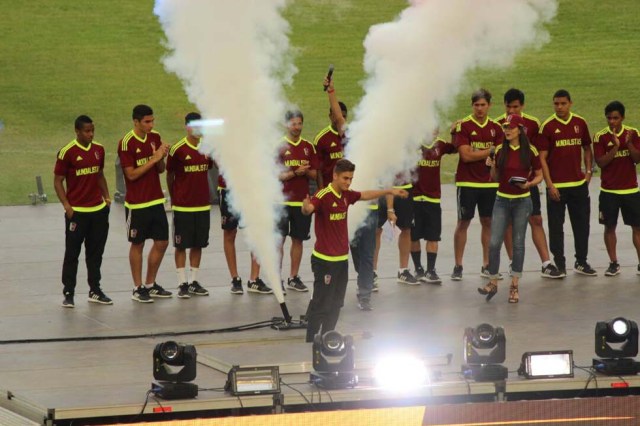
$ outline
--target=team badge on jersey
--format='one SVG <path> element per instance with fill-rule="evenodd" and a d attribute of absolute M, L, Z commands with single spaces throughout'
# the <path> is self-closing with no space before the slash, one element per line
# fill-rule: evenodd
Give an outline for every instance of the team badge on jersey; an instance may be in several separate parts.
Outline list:
<path fill-rule="evenodd" d="M 576 134 L 578 134 L 580 129 L 578 125 L 575 125 L 574 128 Z"/>
<path fill-rule="evenodd" d="M 490 131 L 492 137 L 495 137 L 496 136 L 495 131 L 496 130 L 492 129 Z"/>
<path fill-rule="evenodd" d="M 94 153 L 96 160 L 100 160 L 100 156 L 98 152 L 96 150 Z"/>
<path fill-rule="evenodd" d="M 324 276 L 324 281 L 325 285 L 329 285 L 331 283 L 331 279 L 332 279 L 331 275 L 328 274 Z"/>
<path fill-rule="evenodd" d="M 308 156 L 309 155 L 308 150 L 307 148 L 304 148 L 304 152 L 305 156 Z"/>

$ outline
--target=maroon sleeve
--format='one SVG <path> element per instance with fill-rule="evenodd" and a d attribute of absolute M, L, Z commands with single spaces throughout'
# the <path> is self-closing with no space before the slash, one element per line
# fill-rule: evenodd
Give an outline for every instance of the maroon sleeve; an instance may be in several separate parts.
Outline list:
<path fill-rule="evenodd" d="M 358 201 L 361 197 L 361 192 L 349 190 L 347 193 L 347 200 L 349 204 L 353 204 Z"/>
<path fill-rule="evenodd" d="M 135 160 L 133 155 L 128 150 L 123 152 L 122 147 L 122 142 L 121 140 L 118 146 L 118 154 L 120 161 L 121 166 L 124 170 L 125 167 L 135 167 Z"/>
<path fill-rule="evenodd" d="M 588 146 L 592 143 L 587 123 L 583 119 L 583 123 L 584 131 L 582 135 L 582 146 Z"/>
<path fill-rule="evenodd" d="M 629 131 L 633 133 L 632 142 L 633 145 L 638 149 L 640 149 L 640 135 L 639 135 L 637 130 L 633 129 L 629 129 Z"/>
<path fill-rule="evenodd" d="M 541 128 L 536 141 L 537 142 L 537 146 L 540 151 L 548 151 L 549 149 L 549 140 L 546 134 L 545 133 L 545 127 Z"/>
<path fill-rule="evenodd" d="M 320 159 L 318 154 L 316 151 L 315 147 L 312 143 L 308 143 L 310 146 L 312 150 L 310 156 L 310 169 L 315 170 L 319 170 L 320 168 Z"/>
<path fill-rule="evenodd" d="M 457 128 L 457 130 L 453 138 L 453 143 L 456 148 L 458 148 L 463 145 L 470 145 L 469 137 L 468 136 L 467 132 L 462 124 L 461 123 L 459 130 Z"/>
<path fill-rule="evenodd" d="M 314 207 L 315 211 L 319 211 L 321 208 L 322 204 L 322 200 L 318 198 L 314 195 L 311 199 L 310 201 L 311 203 Z"/>
<path fill-rule="evenodd" d="M 602 135 L 596 140 L 594 140 L 593 146 L 594 154 L 594 158 L 597 159 L 606 154 L 606 145 L 603 140 L 604 135 Z"/>
<path fill-rule="evenodd" d="M 175 156 L 178 152 L 178 150 L 176 150 L 172 155 L 170 152 L 168 156 L 167 154 L 166 167 L 166 171 L 169 172 L 174 172 L 175 165 L 174 164 L 175 160 L 174 159 L 174 154 Z"/>
<path fill-rule="evenodd" d="M 534 154 L 532 150 L 533 157 L 532 155 L 531 162 L 531 166 L 533 170 L 540 170 L 541 168 L 541 163 L 539 155 L 535 153 Z"/>
<path fill-rule="evenodd" d="M 56 159 L 57 158 L 54 169 L 54 174 L 60 176 L 66 176 L 68 168 L 68 166 L 67 162 L 63 159 L 61 160 L 57 155 Z"/>

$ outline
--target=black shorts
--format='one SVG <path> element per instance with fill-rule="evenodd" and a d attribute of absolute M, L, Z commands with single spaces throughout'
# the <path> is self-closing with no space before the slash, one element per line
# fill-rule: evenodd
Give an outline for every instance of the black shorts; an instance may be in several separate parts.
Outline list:
<path fill-rule="evenodd" d="M 396 226 L 401 229 L 408 229 L 412 227 L 414 218 L 413 205 L 414 203 L 412 197 L 403 198 L 395 196 L 394 199 L 394 208 L 397 219 Z M 379 209 L 378 223 L 378 227 L 382 227 L 387 219 L 388 207 L 385 199 L 383 207 L 381 202 L 381 205 Z"/>
<path fill-rule="evenodd" d="M 239 224 L 239 220 L 237 216 L 231 212 L 229 206 L 227 198 L 228 191 L 225 189 L 219 189 L 219 205 L 221 216 L 221 228 L 224 230 L 233 230 L 237 229 Z"/>
<path fill-rule="evenodd" d="M 196 248 L 203 248 L 208 246 L 209 242 L 210 218 L 210 210 L 204 211 L 189 212 L 177 211 L 173 211 L 173 239 L 174 247 L 181 249 Z"/>
<path fill-rule="evenodd" d="M 411 230 L 411 241 L 418 241 L 423 239 L 427 241 L 441 241 L 442 219 L 442 211 L 440 203 L 436 203 L 425 201 L 421 201 L 413 203 L 414 219 L 414 225 Z"/>
<path fill-rule="evenodd" d="M 125 213 L 127 228 L 128 241 L 132 243 L 139 244 L 148 239 L 160 241 L 168 241 L 168 234 L 169 236 L 167 215 L 164 208 L 164 203 L 138 209 L 130 209 L 125 207 Z"/>
<path fill-rule="evenodd" d="M 278 229 L 282 237 L 290 236 L 291 238 L 299 240 L 306 240 L 310 239 L 311 215 L 303 215 L 301 206 L 292 206 L 286 205 L 283 214 L 278 224 Z"/>
<path fill-rule="evenodd" d="M 622 213 L 623 221 L 625 225 L 636 227 L 640 225 L 640 192 L 636 192 L 631 194 L 618 194 L 601 191 L 599 197 L 599 223 L 608 226 L 613 226 L 617 225 L 618 217 L 620 210 Z"/>
<path fill-rule="evenodd" d="M 465 187 L 457 186 L 457 208 L 458 220 L 470 220 L 474 217 L 476 206 L 477 207 L 480 218 L 490 218 L 492 215 L 493 207 L 496 198 L 497 188 L 487 188 Z"/>
<path fill-rule="evenodd" d="M 532 202 L 532 211 L 530 216 L 541 216 L 541 202 L 540 193 L 539 189 L 537 185 L 530 187 L 530 194 Z"/>

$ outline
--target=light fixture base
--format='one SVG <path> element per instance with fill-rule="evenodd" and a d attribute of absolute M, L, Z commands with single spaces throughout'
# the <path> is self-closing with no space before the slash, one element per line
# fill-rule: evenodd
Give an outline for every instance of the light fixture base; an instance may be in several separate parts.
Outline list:
<path fill-rule="evenodd" d="M 508 376 L 508 368 L 498 364 L 469 364 L 467 365 L 462 365 L 461 370 L 465 379 L 472 379 L 478 382 L 493 382 L 506 380 Z"/>
<path fill-rule="evenodd" d="M 615 376 L 630 375 L 637 375 L 640 371 L 640 363 L 631 358 L 608 358 L 602 359 L 594 358 L 592 364 L 595 371 L 605 375 Z"/>
<path fill-rule="evenodd" d="M 314 372 L 316 371 L 310 373 L 310 382 L 323 389 L 335 389 L 354 388 L 358 383 L 358 375 L 352 372 L 336 372 L 330 373 Z"/>
<path fill-rule="evenodd" d="M 197 397 L 198 393 L 198 385 L 191 383 L 178 383 L 159 381 L 161 382 L 152 382 L 151 389 L 152 393 L 161 398 L 166 400 L 183 399 L 192 399 Z"/>

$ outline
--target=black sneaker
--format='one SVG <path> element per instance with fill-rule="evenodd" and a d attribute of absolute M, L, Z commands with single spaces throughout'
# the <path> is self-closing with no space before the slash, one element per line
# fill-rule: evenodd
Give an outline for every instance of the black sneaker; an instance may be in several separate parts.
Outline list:
<path fill-rule="evenodd" d="M 441 280 L 439 276 L 437 274 L 435 270 L 431 271 L 426 271 L 424 282 L 430 284 L 441 284 Z"/>
<path fill-rule="evenodd" d="M 141 303 L 151 303 L 155 302 L 151 298 L 149 294 L 149 290 L 143 285 L 140 286 L 135 288 L 134 289 L 132 295 L 132 299 Z"/>
<path fill-rule="evenodd" d="M 178 292 L 177 297 L 180 298 L 186 299 L 191 297 L 189 293 L 189 284 L 185 282 L 185 283 L 180 284 L 178 288 Z"/>
<path fill-rule="evenodd" d="M 420 282 L 426 283 L 426 275 L 424 269 L 421 267 L 420 267 L 415 270 L 415 279 Z"/>
<path fill-rule="evenodd" d="M 616 262 L 610 262 L 608 269 L 605 271 L 604 275 L 607 276 L 615 276 L 619 274 L 620 274 L 620 265 Z"/>
<path fill-rule="evenodd" d="M 150 288 L 148 288 L 148 292 L 151 298 L 171 298 L 172 296 L 172 292 L 166 290 L 154 282 L 153 286 Z"/>
<path fill-rule="evenodd" d="M 242 285 L 242 281 L 240 277 L 236 277 L 232 279 L 230 293 L 235 294 L 241 295 L 244 293 Z"/>
<path fill-rule="evenodd" d="M 112 299 L 111 299 L 104 294 L 100 289 L 95 289 L 97 290 L 91 290 L 88 295 L 88 301 L 94 303 L 102 304 L 107 305 L 112 305 L 113 303 Z"/>
<path fill-rule="evenodd" d="M 358 298 L 358 308 L 363 311 L 371 311 L 374 309 L 373 308 L 369 299 L 362 299 Z"/>
<path fill-rule="evenodd" d="M 398 272 L 398 275 L 397 282 L 402 284 L 415 285 L 419 285 L 419 283 L 417 279 L 412 275 L 408 269 L 404 269 L 402 272 Z"/>
<path fill-rule="evenodd" d="M 488 266 L 483 266 L 481 269 L 480 276 L 484 278 L 490 279 L 491 277 L 491 275 L 488 269 Z M 503 278 L 502 274 L 498 272 L 496 280 L 503 280 Z"/>
<path fill-rule="evenodd" d="M 64 297 L 64 299 L 61 305 L 62 307 L 69 308 L 74 308 L 74 296 L 70 294 L 65 294 Z"/>
<path fill-rule="evenodd" d="M 372 292 L 378 292 L 379 290 L 378 281 L 378 277 L 377 273 L 374 272 L 373 275 L 373 279 Z M 640 274 L 640 264 L 639 266 L 639 270 L 638 274 Z"/>
<path fill-rule="evenodd" d="M 208 296 L 209 292 L 198 283 L 200 282 L 194 281 L 192 283 L 188 285 L 188 292 L 191 294 L 201 296 Z"/>
<path fill-rule="evenodd" d="M 247 281 L 247 290 L 250 292 L 258 293 L 263 294 L 269 294 L 273 293 L 273 290 L 269 287 L 258 277 L 255 281 L 250 281 L 252 280 Z"/>
<path fill-rule="evenodd" d="M 541 269 L 541 276 L 545 278 L 556 279 L 560 279 L 566 277 L 566 271 L 563 272 L 550 262 L 545 268 L 544 265 Z"/>
<path fill-rule="evenodd" d="M 463 272 L 463 266 L 461 265 L 455 265 L 453 271 L 451 275 L 451 280 L 457 281 L 461 281 L 462 280 Z"/>
<path fill-rule="evenodd" d="M 308 292 L 308 290 L 307 286 L 303 283 L 298 275 L 296 275 L 296 276 L 288 278 L 287 283 L 287 288 L 300 292 Z"/>
<path fill-rule="evenodd" d="M 574 270 L 575 272 L 583 275 L 592 276 L 597 276 L 597 272 L 586 262 L 585 263 L 581 263 L 576 261 L 574 265 Z"/>

